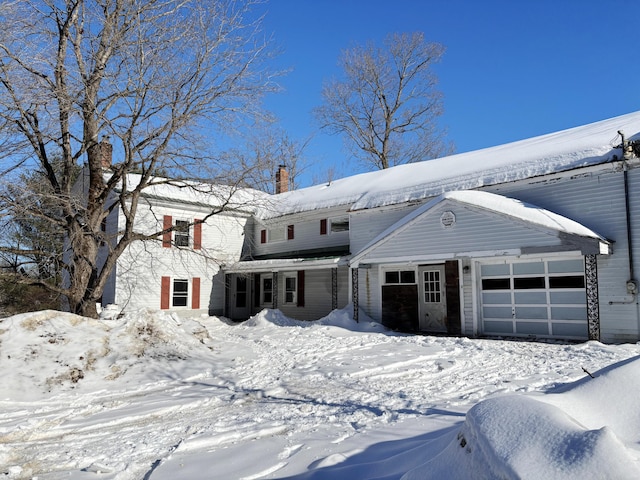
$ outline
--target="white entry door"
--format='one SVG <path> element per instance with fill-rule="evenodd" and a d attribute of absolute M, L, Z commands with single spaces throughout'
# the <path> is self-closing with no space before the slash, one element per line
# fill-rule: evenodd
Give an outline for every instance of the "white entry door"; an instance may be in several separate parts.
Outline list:
<path fill-rule="evenodd" d="M 428 332 L 447 332 L 447 310 L 445 286 L 445 270 L 444 265 L 434 265 L 430 266 L 422 266 L 418 268 L 419 282 L 419 327 L 421 331 Z"/>

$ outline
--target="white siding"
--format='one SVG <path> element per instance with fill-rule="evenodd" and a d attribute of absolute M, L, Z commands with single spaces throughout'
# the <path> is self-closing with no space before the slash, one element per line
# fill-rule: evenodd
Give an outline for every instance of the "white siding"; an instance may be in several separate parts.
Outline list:
<path fill-rule="evenodd" d="M 380 277 L 378 268 L 361 268 L 358 275 L 359 293 L 358 299 L 359 307 L 370 317 L 374 320 L 381 322 L 381 296 Z"/>
<path fill-rule="evenodd" d="M 157 240 L 142 242 L 134 242 L 120 257 L 117 267 L 117 288 L 114 301 L 121 307 L 130 310 L 143 308 L 160 309 L 161 277 L 166 276 L 175 279 L 189 279 L 189 293 L 188 306 L 171 310 L 191 312 L 192 298 L 192 278 L 200 278 L 200 313 L 212 310 L 220 311 L 224 300 L 224 292 L 218 281 L 214 290 L 213 278 L 218 273 L 220 264 L 234 262 L 239 260 L 243 245 L 246 218 L 228 214 L 219 214 L 211 217 L 202 225 L 202 248 L 198 250 L 190 248 L 163 247 L 161 236 Z M 181 219 L 191 221 L 203 218 L 207 212 L 186 207 L 161 207 L 157 205 L 149 208 L 141 207 L 137 220 L 140 232 L 149 233 L 161 230 L 164 215 L 171 215 L 174 222 Z M 193 226 L 190 230 L 190 244 L 193 245 Z M 124 222 L 122 216 L 119 221 Z"/>
<path fill-rule="evenodd" d="M 316 320 L 326 316 L 332 311 L 332 274 L 331 269 L 314 269 L 305 271 L 305 299 L 303 307 L 299 307 L 295 304 L 289 304 L 285 303 L 285 281 L 284 279 L 287 274 L 295 274 L 298 272 L 282 272 L 278 274 L 278 308 L 286 315 L 293 318 L 301 320 Z M 338 287 L 346 286 L 346 279 L 348 272 L 348 268 L 338 268 Z M 343 296 L 339 295 L 337 308 L 344 308 L 346 305 L 345 299 L 346 295 L 343 292 Z"/>
<path fill-rule="evenodd" d="M 352 213 L 350 220 L 351 224 L 350 229 L 351 253 L 356 254 L 381 233 L 420 205 L 415 204 L 413 205 L 407 205 L 381 208 L 369 210 L 362 210 Z"/>
<path fill-rule="evenodd" d="M 425 260 L 430 257 L 452 258 L 453 254 L 476 251 L 504 251 L 521 247 L 557 246 L 562 243 L 557 235 L 531 228 L 510 219 L 448 202 L 444 202 L 401 232 L 379 245 L 363 257 L 361 261 L 366 263 L 368 259 L 382 258 L 387 259 L 424 256 Z M 454 213 L 456 220 L 454 227 L 444 229 L 440 223 L 440 215 L 447 210 Z"/>
<path fill-rule="evenodd" d="M 320 223 L 323 218 L 329 220 L 333 218 L 348 217 L 346 209 L 342 207 L 337 209 L 326 209 L 300 215 L 292 215 L 265 223 L 255 222 L 253 237 L 253 256 L 258 257 L 263 255 L 286 254 L 293 252 L 302 252 L 316 249 L 343 246 L 349 246 L 349 231 L 331 233 L 328 225 L 328 232 L 324 235 L 320 235 Z M 283 239 L 275 242 L 268 240 L 266 244 L 261 243 L 261 233 L 263 229 L 279 229 Z M 294 225 L 294 239 L 287 240 L 287 225 Z"/>
<path fill-rule="evenodd" d="M 614 242 L 612 255 L 598 257 L 598 280 L 600 308 L 601 341 L 612 342 L 638 341 L 640 316 L 637 303 L 626 294 L 626 282 L 629 278 L 628 255 L 623 180 L 623 173 L 619 171 L 564 178 L 549 184 L 540 183 L 530 184 L 523 182 L 516 184 L 504 185 L 492 190 L 505 195 L 515 197 L 538 205 L 577 221 L 596 231 Z M 636 272 L 640 272 L 640 220 L 640 170 L 634 168 L 629 173 L 632 224 L 635 248 L 634 263 Z"/>

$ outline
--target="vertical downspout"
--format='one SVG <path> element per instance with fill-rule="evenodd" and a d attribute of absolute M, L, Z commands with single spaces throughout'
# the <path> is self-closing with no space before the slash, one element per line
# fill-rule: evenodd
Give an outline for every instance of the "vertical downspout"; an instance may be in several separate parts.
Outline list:
<path fill-rule="evenodd" d="M 638 288 L 637 282 L 634 275 L 633 238 L 631 228 L 631 220 L 629 194 L 628 175 L 628 161 L 631 157 L 631 151 L 622 131 L 617 131 L 622 139 L 623 161 L 623 175 L 625 206 L 626 228 L 627 239 L 629 277 L 626 283 L 627 294 L 631 295 L 631 299 L 627 301 L 610 301 L 608 305 L 617 304 L 628 304 L 635 303 L 637 298 Z M 640 325 L 640 312 L 637 312 L 637 319 Z"/>

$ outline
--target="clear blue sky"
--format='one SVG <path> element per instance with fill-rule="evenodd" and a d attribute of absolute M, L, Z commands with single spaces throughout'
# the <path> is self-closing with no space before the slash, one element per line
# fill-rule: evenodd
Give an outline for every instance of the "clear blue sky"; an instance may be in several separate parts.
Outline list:
<path fill-rule="evenodd" d="M 279 117 L 282 127 L 293 139 L 302 140 L 315 134 L 305 153 L 316 166 L 302 179 L 303 187 L 311 183 L 314 172 L 326 171 L 327 166 L 335 165 L 339 176 L 365 171 L 365 167 L 354 163 L 350 166 L 341 138 L 319 133 L 310 110 L 321 104 L 320 91 L 324 80 L 339 74 L 337 67 L 340 51 L 354 44 L 362 44 L 370 40 L 380 42 L 389 33 L 422 31 L 428 41 L 441 42 L 447 49 L 442 61 L 434 68 L 439 78 L 439 88 L 444 94 L 444 113 L 440 124 L 448 129 L 448 138 L 454 142 L 458 153 L 488 147 L 613 117 L 640 109 L 640 0 L 268 0 L 265 30 L 273 34 L 276 43 L 283 50 L 278 62 L 292 71 L 280 81 L 285 91 L 267 100 L 267 107 Z M 316 172 L 316 180 L 325 180 Z"/>

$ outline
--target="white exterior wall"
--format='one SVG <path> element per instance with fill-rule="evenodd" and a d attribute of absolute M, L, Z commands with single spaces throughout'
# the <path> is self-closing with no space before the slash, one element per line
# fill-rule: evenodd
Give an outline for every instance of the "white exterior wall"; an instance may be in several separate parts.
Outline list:
<path fill-rule="evenodd" d="M 278 309 L 291 318 L 302 320 L 317 320 L 329 314 L 332 309 L 332 274 L 331 269 L 313 269 L 309 270 L 305 270 L 305 298 L 304 307 L 299 307 L 294 304 L 289 304 L 285 303 L 285 275 L 290 274 L 294 275 L 298 272 L 280 272 L 278 275 Z M 347 286 L 346 281 L 348 274 L 348 268 L 338 268 L 338 292 L 343 287 Z M 347 305 L 345 294 L 338 296 L 338 309 L 343 308 Z"/>
<path fill-rule="evenodd" d="M 318 249 L 349 245 L 349 231 L 331 233 L 329 222 L 327 226 L 327 234 L 320 235 L 320 223 L 323 218 L 328 220 L 345 217 L 349 217 L 345 207 L 325 209 L 303 214 L 285 216 L 275 220 L 255 223 L 253 235 L 253 255 L 257 257 L 264 255 L 285 254 L 291 252 L 301 252 Z M 268 238 L 266 243 L 261 243 L 261 233 L 262 229 L 280 229 L 283 240 L 274 242 Z M 294 239 L 287 240 L 287 225 L 294 225 Z"/>
<path fill-rule="evenodd" d="M 190 228 L 190 248 L 162 247 L 162 237 L 152 241 L 134 242 L 121 256 L 116 267 L 117 287 L 114 302 L 121 308 L 132 310 L 143 308 L 160 309 L 161 279 L 164 276 L 170 277 L 172 284 L 174 279 L 189 279 L 188 307 L 169 307 L 173 311 L 195 312 L 191 308 L 193 291 L 191 282 L 193 278 L 200 278 L 200 307 L 199 312 L 206 313 L 210 310 L 219 310 L 224 300 L 224 282 L 213 281 L 220 268 L 220 264 L 238 262 L 242 251 L 247 217 L 225 213 L 212 216 L 202 226 L 202 249 L 193 250 L 193 227 Z M 191 221 L 204 218 L 208 212 L 188 205 L 175 206 L 157 205 L 150 207 L 141 205 L 137 218 L 138 231 L 149 233 L 161 230 L 164 215 L 171 215 L 174 223 L 177 219 Z M 118 222 L 124 223 L 124 218 L 121 214 Z"/>
<path fill-rule="evenodd" d="M 351 254 L 356 254 L 386 229 L 404 217 L 419 206 L 419 204 L 413 204 L 411 205 L 406 205 L 356 211 L 351 213 L 350 220 L 351 227 L 350 230 Z"/>
<path fill-rule="evenodd" d="M 571 177 L 562 177 L 548 183 L 521 182 L 517 184 L 505 184 L 491 190 L 497 193 L 518 198 L 571 218 L 594 230 L 614 242 L 612 255 L 601 255 L 597 256 L 598 270 L 598 284 L 600 307 L 600 326 L 601 340 L 605 342 L 636 342 L 640 336 L 640 315 L 637 300 L 626 294 L 626 282 L 629 278 L 629 274 L 623 172 L 610 170 L 597 172 Z M 640 199 L 640 169 L 636 168 L 629 171 L 629 183 L 634 253 L 635 272 L 640 272 Z"/>

